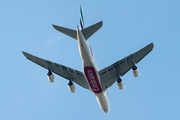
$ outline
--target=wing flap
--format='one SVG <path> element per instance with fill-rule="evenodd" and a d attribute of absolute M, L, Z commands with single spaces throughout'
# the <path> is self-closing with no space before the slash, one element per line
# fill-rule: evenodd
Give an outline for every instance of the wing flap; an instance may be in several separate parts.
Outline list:
<path fill-rule="evenodd" d="M 91 90 L 88 83 L 87 82 L 85 78 L 83 73 L 77 70 L 73 69 L 70 68 L 63 65 L 58 64 L 47 60 L 45 60 L 41 58 L 37 57 L 25 52 L 23 52 L 24 56 L 31 61 L 45 68 L 46 69 L 50 70 L 60 76 L 68 80 L 71 80 L 77 84 L 83 87 L 84 88 Z"/>

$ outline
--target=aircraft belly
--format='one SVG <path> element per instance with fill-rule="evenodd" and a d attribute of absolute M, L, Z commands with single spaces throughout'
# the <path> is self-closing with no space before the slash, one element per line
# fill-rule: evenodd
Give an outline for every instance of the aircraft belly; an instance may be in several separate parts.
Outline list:
<path fill-rule="evenodd" d="M 93 92 L 97 94 L 102 93 L 102 91 L 103 91 L 100 83 L 98 77 L 94 68 L 95 67 L 90 66 L 86 66 L 85 68 L 84 66 L 84 72 L 87 80 Z"/>

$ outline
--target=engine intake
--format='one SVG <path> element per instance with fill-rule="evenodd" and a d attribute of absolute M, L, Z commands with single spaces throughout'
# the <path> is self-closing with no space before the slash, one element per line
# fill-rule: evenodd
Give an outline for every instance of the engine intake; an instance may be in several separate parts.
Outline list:
<path fill-rule="evenodd" d="M 120 77 L 117 81 L 118 88 L 121 90 L 125 88 L 124 84 L 121 78 Z"/>
<path fill-rule="evenodd" d="M 48 79 L 52 84 L 55 80 L 55 78 L 52 72 L 49 70 L 49 72 L 47 74 Z"/>
<path fill-rule="evenodd" d="M 132 68 L 132 70 L 134 77 L 139 77 L 140 75 L 138 68 L 135 66 Z"/>
<path fill-rule="evenodd" d="M 69 91 L 72 93 L 74 93 L 76 90 L 75 86 L 71 80 L 68 84 Z"/>

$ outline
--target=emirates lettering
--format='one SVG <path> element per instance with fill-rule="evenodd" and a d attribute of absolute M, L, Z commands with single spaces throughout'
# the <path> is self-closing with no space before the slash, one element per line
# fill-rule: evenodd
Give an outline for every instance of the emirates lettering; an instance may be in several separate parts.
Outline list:
<path fill-rule="evenodd" d="M 96 81 L 94 74 L 92 70 L 88 70 L 87 73 L 88 71 L 88 76 L 90 80 L 91 81 L 89 81 L 93 88 L 92 87 L 93 91 L 99 91 L 99 88 Z"/>

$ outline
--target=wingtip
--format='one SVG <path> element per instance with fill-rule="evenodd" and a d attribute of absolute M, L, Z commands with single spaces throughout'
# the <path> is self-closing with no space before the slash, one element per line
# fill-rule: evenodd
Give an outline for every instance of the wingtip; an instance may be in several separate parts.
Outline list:
<path fill-rule="evenodd" d="M 27 55 L 30 55 L 26 52 L 22 51 L 23 55 L 27 58 Z"/>
<path fill-rule="evenodd" d="M 55 25 L 53 24 L 52 25 L 55 29 Z"/>
<path fill-rule="evenodd" d="M 53 28 L 57 30 L 58 30 L 58 28 L 59 26 L 52 24 Z"/>
<path fill-rule="evenodd" d="M 26 58 L 26 54 L 25 56 L 26 52 L 22 51 L 23 54 Z"/>
<path fill-rule="evenodd" d="M 24 51 L 22 50 L 23 55 L 24 53 Z"/>
<path fill-rule="evenodd" d="M 154 43 L 152 41 L 151 43 L 146 46 L 152 47 L 151 48 L 152 50 L 154 47 Z"/>
<path fill-rule="evenodd" d="M 154 47 L 154 43 L 152 41 L 151 46 L 152 44 L 152 50 Z"/>
<path fill-rule="evenodd" d="M 101 27 L 103 25 L 103 21 L 99 21 L 101 22 Z"/>

